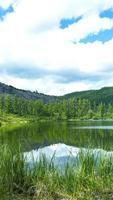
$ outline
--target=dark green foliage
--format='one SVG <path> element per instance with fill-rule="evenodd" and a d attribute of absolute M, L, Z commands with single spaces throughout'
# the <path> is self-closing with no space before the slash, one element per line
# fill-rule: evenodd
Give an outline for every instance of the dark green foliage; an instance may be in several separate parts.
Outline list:
<path fill-rule="evenodd" d="M 46 112 L 45 110 L 44 103 L 43 103 L 39 100 L 30 100 L 30 101 L 23 98 L 13 97 L 12 97 L 8 95 L 4 96 L 0 96 L 0 112 L 2 113 L 6 112 L 5 113 L 11 114 L 9 113 L 14 114 L 16 114 L 20 116 L 34 115 L 35 116 L 44 116 Z"/>
<path fill-rule="evenodd" d="M 35 93 L 33 92 L 16 89 L 16 88 L 0 83 L 0 110 L 1 114 L 5 112 L 5 113 L 12 114 L 16 114 L 20 116 L 28 116 L 28 115 L 40 117 L 48 117 L 54 119 L 112 119 L 113 117 L 113 87 L 109 88 L 103 88 L 100 90 L 95 90 L 80 92 L 78 92 L 66 95 L 62 97 L 53 98 L 52 96 L 48 96 L 40 94 L 36 92 Z M 48 100 L 46 99 L 49 98 Z"/>
<path fill-rule="evenodd" d="M 93 104 L 94 101 L 96 104 L 96 105 L 100 103 L 101 101 L 104 104 L 112 103 L 113 101 L 113 87 L 104 87 L 104 88 L 97 90 L 90 90 L 86 91 L 74 92 L 63 96 L 60 98 L 65 99 L 76 98 L 87 99 Z"/>
<path fill-rule="evenodd" d="M 52 102 L 46 103 L 46 104 L 39 100 L 28 100 L 23 98 L 19 98 L 15 96 L 13 97 L 9 95 L 4 95 L 6 96 L 0 96 L 0 110 L 1 114 L 3 113 L 12 114 L 16 114 L 20 116 L 28 116 L 45 117 L 55 119 L 81 119 L 112 119 L 113 117 L 113 105 L 111 104 L 106 105 L 102 103 L 102 102 L 96 105 L 94 101 L 92 105 L 91 102 L 89 100 L 85 99 L 77 98 L 79 99 L 73 98 L 71 98 L 67 100 L 63 100 Z"/>
<path fill-rule="evenodd" d="M 47 110 L 48 108 L 48 113 L 50 113 L 50 116 L 55 117 L 58 119 L 87 119 L 112 119 L 113 117 L 113 104 L 110 104 L 106 105 L 100 102 L 100 103 L 96 105 L 95 102 L 91 105 L 91 103 L 90 101 L 86 99 L 80 99 L 82 98 L 77 99 L 75 98 L 71 98 L 67 100 L 65 100 L 65 99 L 59 102 L 53 103 L 55 102 L 48 103 L 46 106 Z"/>
<path fill-rule="evenodd" d="M 91 90 L 85 91 L 75 92 L 61 96 L 54 96 L 46 95 L 41 93 L 28 91 L 29 90 L 24 90 L 18 89 L 14 87 L 6 85 L 7 84 L 0 83 L 0 94 L 3 95 L 9 95 L 14 97 L 15 96 L 21 98 L 23 98 L 29 100 L 40 100 L 46 103 L 54 101 L 62 100 L 66 99 L 66 100 L 74 98 L 75 99 L 88 99 L 90 101 L 91 105 L 95 102 L 96 106 L 97 105 L 102 102 L 103 104 L 108 105 L 108 104 L 113 102 L 113 87 L 105 87 L 99 90 Z"/>

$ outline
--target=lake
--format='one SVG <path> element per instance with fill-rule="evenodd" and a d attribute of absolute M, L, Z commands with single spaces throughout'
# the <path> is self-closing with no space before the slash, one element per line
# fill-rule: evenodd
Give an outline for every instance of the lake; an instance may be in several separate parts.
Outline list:
<path fill-rule="evenodd" d="M 22 127 L 12 131 L 6 132 L 5 129 L 0 134 L 0 140 L 1 146 L 3 144 L 7 144 L 7 147 L 2 147 L 1 150 L 0 155 L 1 161 L 0 167 L 1 187 L 4 193 L 4 188 L 6 188 L 5 195 L 7 191 L 7 188 L 11 188 L 11 192 L 16 190 L 20 194 L 24 191 L 29 194 L 31 188 L 38 188 L 37 191 L 41 188 L 44 189 L 43 185 L 47 187 L 43 194 L 53 194 L 60 191 L 62 195 L 65 190 L 64 194 L 73 195 L 78 195 L 79 193 L 84 195 L 82 199 L 84 199 L 91 194 L 93 196 L 89 199 L 102 199 L 102 195 L 106 195 L 104 199 L 113 199 L 113 193 L 112 189 L 113 179 L 113 121 L 99 121 L 54 121 L 30 123 Z M 20 155 L 20 149 L 23 152 Z M 4 181 L 5 183 L 7 187 L 4 187 Z M 47 198 L 52 200 L 53 198 Z M 23 148 L 18 148 L 19 146 Z M 15 185 L 17 186 L 15 190 Z M 14 188 L 12 191 L 12 187 Z M 37 199 L 41 199 L 40 197 Z M 104 192 L 109 191 L 106 193 Z"/>
<path fill-rule="evenodd" d="M 71 122 L 65 121 L 53 121 L 32 123 L 22 128 L 22 127 L 16 130 L 9 132 L 5 132 L 5 129 L 0 135 L 0 143 L 3 144 L 7 144 L 13 147 L 14 146 L 18 145 L 18 142 L 22 144 L 23 151 L 27 151 L 28 152 L 32 150 L 36 150 L 43 147 L 48 146 L 52 144 L 64 144 L 75 147 L 80 148 L 100 148 L 105 150 L 112 151 L 113 149 L 113 121 L 105 121 L 99 120 L 101 121 L 69 121 Z"/>

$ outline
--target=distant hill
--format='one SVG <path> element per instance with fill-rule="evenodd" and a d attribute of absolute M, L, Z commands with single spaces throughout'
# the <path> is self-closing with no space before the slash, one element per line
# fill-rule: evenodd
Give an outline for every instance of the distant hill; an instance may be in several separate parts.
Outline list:
<path fill-rule="evenodd" d="M 0 83 L 0 94 L 5 95 L 11 95 L 23 98 L 30 100 L 42 100 L 43 102 L 47 102 L 55 100 L 56 98 L 55 96 L 51 96 L 36 92 L 32 92 L 28 90 L 23 90 L 15 88 L 16 87 L 5 85 L 7 84 Z"/>
<path fill-rule="evenodd" d="M 113 87 L 104 87 L 98 90 L 91 90 L 78 92 L 74 92 L 69 94 L 67 94 L 61 97 L 64 99 L 75 98 L 80 98 L 84 99 L 82 98 L 88 99 L 92 102 L 96 101 L 94 102 L 97 103 L 97 104 L 101 102 L 106 104 L 111 103 L 113 103 Z"/>
<path fill-rule="evenodd" d="M 24 90 L 15 88 L 16 87 L 5 85 L 7 84 L 0 83 L 0 94 L 15 96 L 20 97 L 31 100 L 41 100 L 46 103 L 52 101 L 60 100 L 64 99 L 77 98 L 88 99 L 92 102 L 96 101 L 94 102 L 97 104 L 101 102 L 106 104 L 111 103 L 113 103 L 113 87 L 105 87 L 98 90 L 91 90 L 85 91 L 75 92 L 61 96 L 57 97 L 58 96 L 53 96 L 47 95 L 40 93 L 36 92 L 32 92 L 28 90 Z"/>

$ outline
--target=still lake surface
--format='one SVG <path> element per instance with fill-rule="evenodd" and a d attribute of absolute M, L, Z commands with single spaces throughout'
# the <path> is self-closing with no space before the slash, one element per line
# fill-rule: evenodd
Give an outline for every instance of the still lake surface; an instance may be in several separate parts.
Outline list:
<path fill-rule="evenodd" d="M 26 161 L 31 167 L 35 160 L 36 161 L 40 160 L 40 157 L 45 156 L 47 160 L 51 162 L 51 158 L 53 161 L 55 166 L 62 170 L 66 165 L 68 161 L 71 164 L 75 163 L 79 158 L 79 154 L 81 150 L 85 152 L 91 152 L 94 156 L 95 161 L 100 160 L 104 157 L 108 157 L 113 159 L 113 121 L 104 121 L 100 120 L 98 121 L 69 121 L 71 122 L 65 121 L 54 121 L 31 123 L 30 124 L 12 131 L 6 132 L 4 129 L 0 136 L 0 143 L 9 145 L 11 148 L 16 149 L 21 143 L 22 150 L 24 154 Z"/>
<path fill-rule="evenodd" d="M 108 151 L 113 151 L 113 121 L 104 121 L 100 120 L 98 121 L 70 121 L 72 122 L 64 121 L 40 122 L 30 124 L 25 127 L 21 128 L 18 129 L 13 131 L 1 133 L 0 136 L 0 143 L 3 144 L 7 144 L 12 146 L 12 147 L 17 145 L 21 142 L 23 149 L 23 151 L 28 152 L 33 150 L 37 150 L 44 147 L 55 144 L 63 144 L 79 148 L 89 148 L 96 149 L 100 148 Z"/>

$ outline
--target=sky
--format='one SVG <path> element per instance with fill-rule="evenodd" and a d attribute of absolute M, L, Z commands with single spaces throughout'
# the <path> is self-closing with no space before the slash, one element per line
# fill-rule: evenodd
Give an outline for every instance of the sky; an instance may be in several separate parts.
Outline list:
<path fill-rule="evenodd" d="M 113 86 L 113 0 L 38 0 L 0 0 L 0 82 L 17 87 L 17 88 L 30 90 L 52 95 L 61 95 L 77 91 L 96 89 L 107 86 Z"/>

